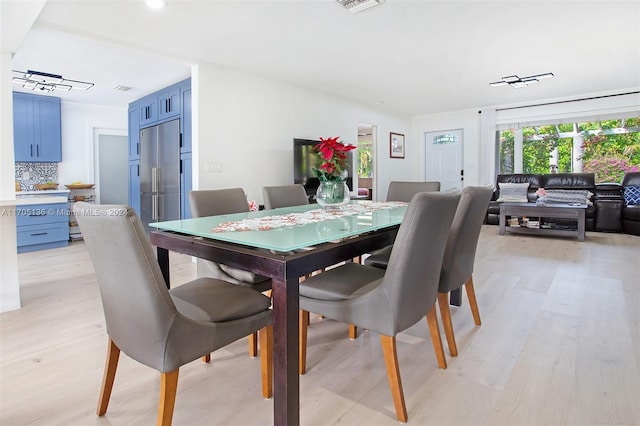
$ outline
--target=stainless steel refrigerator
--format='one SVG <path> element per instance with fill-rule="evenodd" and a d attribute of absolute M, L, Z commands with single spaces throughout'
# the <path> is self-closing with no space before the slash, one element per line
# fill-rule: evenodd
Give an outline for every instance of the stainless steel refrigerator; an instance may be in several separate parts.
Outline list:
<path fill-rule="evenodd" d="M 141 219 L 147 230 L 149 223 L 161 221 L 180 219 L 180 138 L 179 119 L 140 130 L 140 205 Z"/>

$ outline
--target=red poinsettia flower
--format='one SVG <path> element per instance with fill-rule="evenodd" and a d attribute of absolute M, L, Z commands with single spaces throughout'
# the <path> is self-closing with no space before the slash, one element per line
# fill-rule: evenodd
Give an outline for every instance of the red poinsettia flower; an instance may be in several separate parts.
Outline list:
<path fill-rule="evenodd" d="M 343 171 L 347 166 L 347 152 L 357 148 L 353 145 L 346 145 L 339 141 L 339 137 L 332 137 L 328 138 L 320 138 L 321 142 L 314 147 L 318 154 L 321 161 L 319 169 L 315 169 L 319 179 L 324 181 L 329 180 L 338 180 L 342 178 Z"/>

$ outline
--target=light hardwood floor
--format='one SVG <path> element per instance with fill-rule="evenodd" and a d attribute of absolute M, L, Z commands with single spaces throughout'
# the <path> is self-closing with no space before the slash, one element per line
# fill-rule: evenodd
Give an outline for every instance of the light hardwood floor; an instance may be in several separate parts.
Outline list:
<path fill-rule="evenodd" d="M 424 320 L 398 336 L 398 354 L 410 425 L 640 425 L 640 236 L 588 232 L 584 243 L 571 239 L 509 235 L 498 236 L 498 226 L 485 226 L 480 237 L 474 279 L 483 325 L 475 328 L 465 297 L 463 306 L 452 311 L 460 356 L 448 359 L 448 370 L 438 370 L 426 324 Z M 0 425 L 150 425 L 155 423 L 160 374 L 122 355 L 107 416 L 97 419 L 95 413 L 107 344 L 99 294 L 91 262 L 81 241 L 64 248 L 18 255 L 23 309 L 0 315 Z M 301 377 L 301 422 L 306 425 L 397 425 L 377 334 L 365 332 L 353 342 L 346 338 L 346 325 L 313 316 L 309 332 L 308 373 Z M 197 361 L 181 368 L 174 420 L 174 425 L 272 425 L 272 403 L 260 397 L 259 360 L 248 358 L 244 339 L 214 353 L 209 366 Z M 195 265 L 190 258 L 172 254 L 172 280 L 176 284 L 195 277 Z"/>

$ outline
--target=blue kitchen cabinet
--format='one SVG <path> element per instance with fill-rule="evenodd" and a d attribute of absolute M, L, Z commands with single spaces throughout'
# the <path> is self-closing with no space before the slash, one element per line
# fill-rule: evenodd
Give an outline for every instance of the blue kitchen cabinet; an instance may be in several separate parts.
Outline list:
<path fill-rule="evenodd" d="M 129 105 L 128 114 L 128 128 L 129 150 L 129 161 L 139 160 L 139 144 L 140 140 L 139 123 L 139 113 L 140 107 L 138 103 Z"/>
<path fill-rule="evenodd" d="M 154 94 L 155 95 L 150 95 L 138 101 L 139 107 L 139 125 L 141 128 L 145 126 L 149 125 L 158 121 L 158 96 Z"/>
<path fill-rule="evenodd" d="M 158 96 L 159 113 L 158 118 L 160 120 L 176 117 L 180 115 L 180 104 L 181 102 L 180 89 L 178 85 L 174 85 L 162 91 Z"/>
<path fill-rule="evenodd" d="M 14 151 L 15 162 L 62 162 L 61 130 L 61 105 L 60 98 L 13 92 L 13 99 Z"/>
<path fill-rule="evenodd" d="M 180 176 L 181 196 L 181 218 L 186 219 L 191 218 L 189 199 L 189 194 L 192 189 L 192 153 L 186 153 L 181 155 L 181 172 Z"/>
<path fill-rule="evenodd" d="M 189 88 L 182 91 L 182 121 L 181 119 L 182 136 L 181 153 L 190 153 L 192 150 L 192 146 L 191 142 L 192 138 L 192 117 L 191 90 L 189 85 Z"/>
<path fill-rule="evenodd" d="M 135 161 L 129 161 L 129 204 L 139 215 L 141 214 L 140 209 L 140 164 L 139 159 Z"/>
<path fill-rule="evenodd" d="M 55 203 L 53 204 L 35 204 L 31 205 L 17 206 L 16 211 L 17 247 L 18 253 L 68 246 L 69 236 L 69 228 L 68 203 Z"/>

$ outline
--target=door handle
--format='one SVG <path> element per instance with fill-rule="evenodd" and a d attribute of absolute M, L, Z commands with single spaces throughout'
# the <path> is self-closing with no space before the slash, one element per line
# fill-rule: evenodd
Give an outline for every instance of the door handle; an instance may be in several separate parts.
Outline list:
<path fill-rule="evenodd" d="M 155 167 L 154 166 L 151 170 L 151 179 L 152 189 L 151 187 L 152 192 L 156 192 L 158 191 L 157 178 L 157 168 Z"/>
<path fill-rule="evenodd" d="M 156 168 L 156 192 L 163 191 L 162 184 L 161 186 L 162 178 L 162 168 Z"/>
<path fill-rule="evenodd" d="M 152 220 L 157 220 L 158 218 L 158 214 L 157 195 L 152 195 Z"/>

